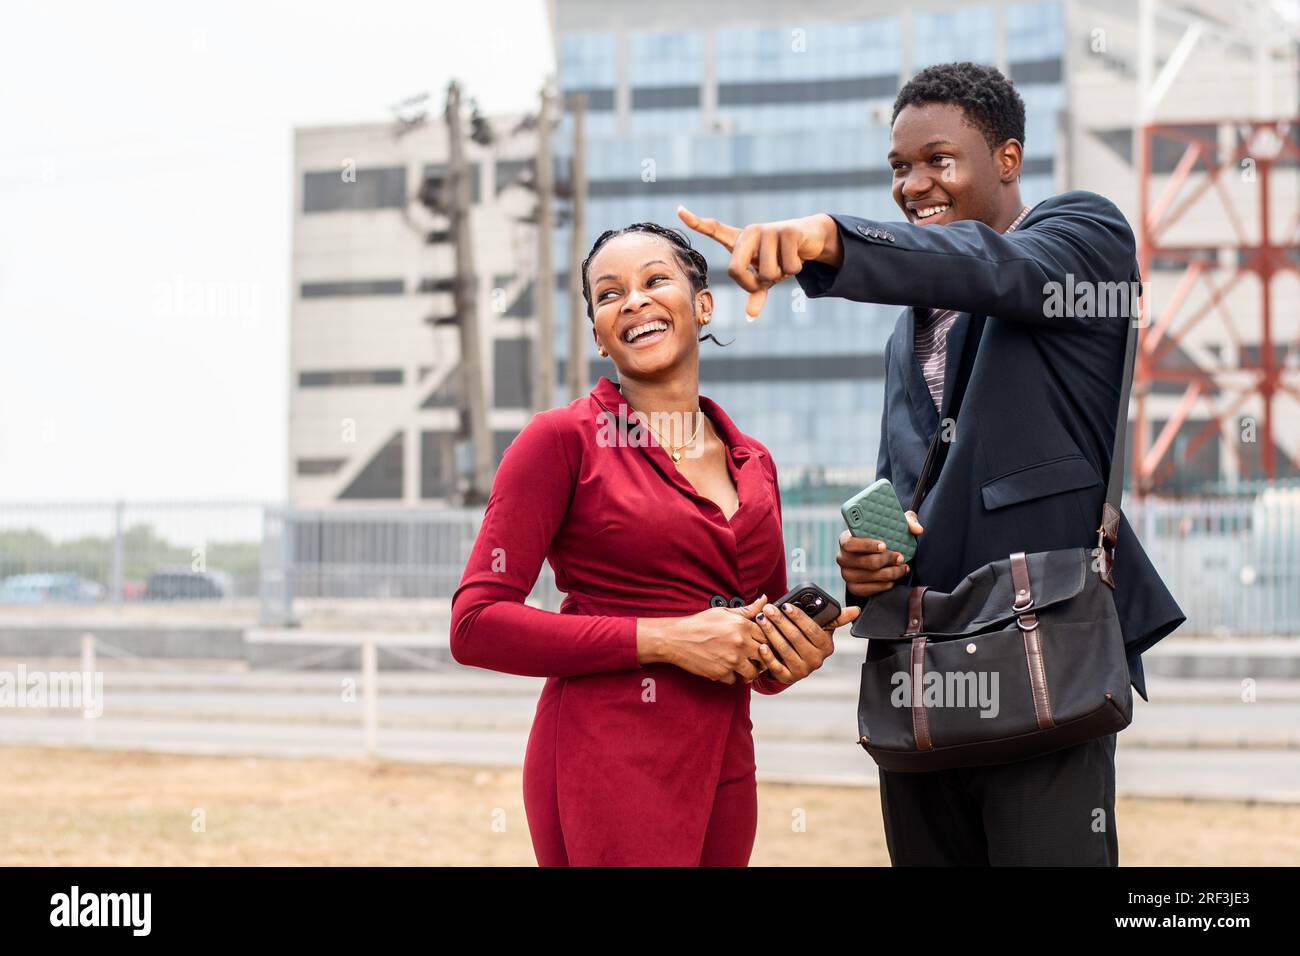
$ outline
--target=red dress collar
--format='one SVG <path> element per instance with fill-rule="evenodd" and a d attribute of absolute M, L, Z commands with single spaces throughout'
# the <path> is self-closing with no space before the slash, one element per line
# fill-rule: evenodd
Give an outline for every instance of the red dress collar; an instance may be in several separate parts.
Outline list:
<path fill-rule="evenodd" d="M 725 412 L 716 402 L 701 394 L 699 398 L 700 408 L 708 417 L 730 451 L 733 458 L 742 458 L 750 456 L 763 457 L 763 452 L 755 446 L 752 440 L 739 429 Z M 613 415 L 626 418 L 632 410 L 626 401 L 618 385 L 605 376 L 601 376 L 590 394 L 591 398 L 606 411 Z"/>
<path fill-rule="evenodd" d="M 699 399 L 701 409 L 710 419 L 731 453 L 727 457 L 728 470 L 737 490 L 738 510 L 728 520 L 716 503 L 698 493 L 672 461 L 667 450 L 661 447 L 653 436 L 642 448 L 652 465 L 669 482 L 712 512 L 712 519 L 726 526 L 740 539 L 762 526 L 775 507 L 770 481 L 760 460 L 766 455 L 755 442 L 739 430 L 718 404 L 702 395 Z M 631 409 L 617 385 L 603 375 L 589 394 L 593 405 L 619 420 L 629 420 Z"/>

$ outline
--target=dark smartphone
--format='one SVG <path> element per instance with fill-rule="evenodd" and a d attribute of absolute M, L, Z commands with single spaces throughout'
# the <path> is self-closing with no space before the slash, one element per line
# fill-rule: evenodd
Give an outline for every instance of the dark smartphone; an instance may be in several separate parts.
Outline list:
<path fill-rule="evenodd" d="M 782 597 L 772 604 L 781 609 L 784 604 L 789 603 L 799 608 L 819 626 L 826 627 L 838 617 L 841 612 L 840 604 L 816 584 L 809 582 L 803 582 L 796 585 Z"/>

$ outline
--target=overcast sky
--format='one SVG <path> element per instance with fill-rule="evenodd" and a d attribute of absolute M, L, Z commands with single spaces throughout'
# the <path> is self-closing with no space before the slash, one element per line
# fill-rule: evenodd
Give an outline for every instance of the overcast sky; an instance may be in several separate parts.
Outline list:
<path fill-rule="evenodd" d="M 488 113 L 530 109 L 553 59 L 542 1 L 333 3 L 7 2 L 0 47 L 0 501 L 140 499 L 283 499 L 286 485 L 287 347 L 291 229 L 291 130 L 296 126 L 390 119 L 390 104 L 424 90 L 440 95 L 455 75 Z"/>

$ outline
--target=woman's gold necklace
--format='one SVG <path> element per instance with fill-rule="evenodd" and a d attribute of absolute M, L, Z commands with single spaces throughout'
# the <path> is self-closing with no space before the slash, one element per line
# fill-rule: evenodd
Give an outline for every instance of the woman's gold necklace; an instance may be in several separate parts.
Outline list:
<path fill-rule="evenodd" d="M 694 444 L 700 433 L 705 418 L 701 410 L 697 410 L 698 419 L 696 427 L 690 438 L 682 445 L 674 446 L 667 442 L 663 437 L 649 422 L 649 417 L 645 416 L 645 424 L 658 440 L 660 445 L 668 450 L 675 464 L 681 460 L 683 450 Z"/>

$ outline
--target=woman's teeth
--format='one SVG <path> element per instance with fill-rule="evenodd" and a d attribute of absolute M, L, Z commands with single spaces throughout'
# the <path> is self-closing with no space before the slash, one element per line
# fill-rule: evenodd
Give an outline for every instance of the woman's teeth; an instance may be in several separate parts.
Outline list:
<path fill-rule="evenodd" d="M 919 220 L 923 220 L 947 211 L 950 207 L 950 204 L 944 204 L 925 208 L 916 211 L 915 214 Z"/>
<path fill-rule="evenodd" d="M 661 320 L 654 320 L 634 327 L 628 330 L 624 336 L 626 342 L 630 343 L 639 336 L 643 334 L 659 331 L 666 331 L 668 328 L 668 324 Z"/>

